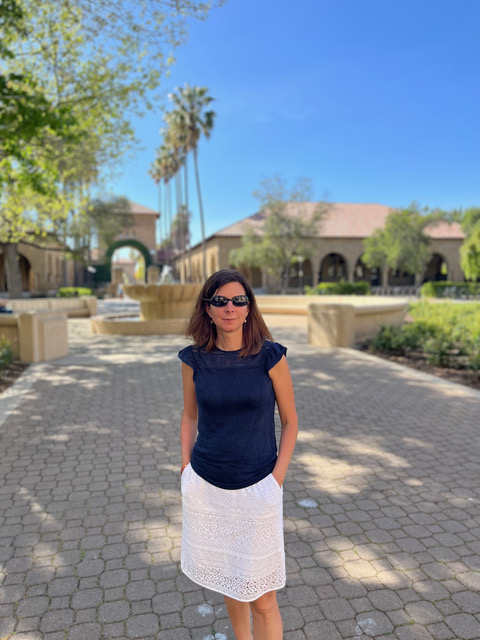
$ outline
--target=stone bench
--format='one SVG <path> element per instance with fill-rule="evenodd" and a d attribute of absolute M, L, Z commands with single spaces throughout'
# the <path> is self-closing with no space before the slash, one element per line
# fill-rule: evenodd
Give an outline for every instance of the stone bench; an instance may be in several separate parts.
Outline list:
<path fill-rule="evenodd" d="M 350 347 L 376 335 L 382 325 L 390 325 L 399 326 L 403 325 L 406 311 L 408 306 L 408 301 L 396 301 L 392 302 L 386 302 L 382 305 L 378 304 L 356 306 L 352 304 L 313 304 L 308 307 L 308 342 L 313 345 L 325 347 Z"/>
<path fill-rule="evenodd" d="M 272 314 L 303 315 L 307 317 L 308 329 L 308 340 L 310 344 L 327 347 L 350 347 L 357 343 L 376 335 L 380 326 L 390 324 L 399 326 L 403 324 L 408 302 L 407 298 L 380 297 L 376 296 L 318 295 L 312 296 L 270 295 L 256 297 L 257 303 L 262 314 Z"/>
<path fill-rule="evenodd" d="M 0 336 L 5 336 L 11 344 L 14 358 L 26 363 L 32 363 L 50 360 L 68 355 L 68 342 L 67 315 L 66 311 L 57 310 L 53 311 L 39 310 L 8 314 L 0 313 Z"/>
<path fill-rule="evenodd" d="M 90 317 L 96 315 L 97 311 L 97 300 L 96 296 L 79 296 L 81 297 L 57 298 L 35 298 L 15 299 L 6 301 L 8 306 L 16 313 L 41 310 L 47 311 L 65 311 L 68 317 Z"/>

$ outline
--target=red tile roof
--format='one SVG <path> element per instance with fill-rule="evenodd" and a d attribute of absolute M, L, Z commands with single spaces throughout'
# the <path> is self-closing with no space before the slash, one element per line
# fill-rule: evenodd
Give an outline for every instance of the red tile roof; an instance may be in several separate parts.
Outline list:
<path fill-rule="evenodd" d="M 318 236 L 324 238 L 365 238 L 370 236 L 375 229 L 384 227 L 386 218 L 393 209 L 384 205 L 378 204 L 338 203 L 328 203 L 327 212 L 319 225 Z M 233 237 L 242 236 L 248 226 L 253 226 L 260 234 L 266 213 L 256 213 L 213 234 L 213 236 Z M 432 227 L 427 227 L 426 231 L 429 236 L 436 239 L 463 239 L 464 235 L 459 224 L 443 222 Z M 310 202 L 299 204 L 291 203 L 287 209 L 291 215 L 310 216 L 319 203 Z"/>
<path fill-rule="evenodd" d="M 158 212 L 142 205 L 129 200 L 129 207 L 132 214 L 154 215 L 159 216 Z"/>

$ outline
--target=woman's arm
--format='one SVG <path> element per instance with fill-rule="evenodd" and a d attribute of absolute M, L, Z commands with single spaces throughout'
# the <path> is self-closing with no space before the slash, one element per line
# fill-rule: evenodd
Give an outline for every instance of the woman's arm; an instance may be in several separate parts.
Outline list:
<path fill-rule="evenodd" d="M 192 450 L 197 436 L 197 432 L 198 412 L 195 389 L 195 385 L 193 379 L 193 368 L 182 362 L 183 397 L 184 403 L 180 431 L 182 465 L 182 469 L 190 462 Z"/>
<path fill-rule="evenodd" d="M 298 420 L 295 405 L 293 386 L 289 368 L 284 355 L 281 359 L 269 372 L 272 381 L 281 422 L 281 434 L 277 460 L 272 473 L 274 477 L 280 486 L 283 484 L 285 477 L 294 449 L 298 432 Z"/>

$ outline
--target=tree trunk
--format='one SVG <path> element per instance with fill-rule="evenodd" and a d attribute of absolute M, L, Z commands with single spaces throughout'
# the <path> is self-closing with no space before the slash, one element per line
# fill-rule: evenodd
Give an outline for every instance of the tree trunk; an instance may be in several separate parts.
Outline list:
<path fill-rule="evenodd" d="M 17 243 L 4 243 L 3 246 L 6 276 L 6 280 L 10 299 L 20 298 L 22 293 L 22 285 L 18 249 Z"/>
<path fill-rule="evenodd" d="M 196 146 L 193 150 L 194 156 L 194 162 L 196 181 L 198 199 L 199 203 L 200 219 L 201 224 L 202 246 L 203 268 L 203 279 L 206 280 L 207 276 L 206 253 L 205 227 L 204 220 L 204 216 L 202 198 L 201 194 L 199 173 L 198 166 L 198 156 Z"/>
<path fill-rule="evenodd" d="M 190 219 L 189 201 L 188 170 L 188 154 L 185 155 L 184 174 L 184 180 L 185 202 L 186 211 L 188 218 L 188 236 L 186 242 L 186 247 L 188 259 L 188 267 L 189 277 L 185 279 L 188 282 L 192 282 L 192 265 L 191 242 Z"/>
<path fill-rule="evenodd" d="M 290 278 L 290 269 L 288 265 L 283 271 L 281 277 L 281 295 L 286 295 L 289 282 Z"/>
<path fill-rule="evenodd" d="M 382 275 L 382 286 L 385 290 L 388 286 L 388 276 L 389 268 L 387 264 L 384 264 L 381 271 Z"/>

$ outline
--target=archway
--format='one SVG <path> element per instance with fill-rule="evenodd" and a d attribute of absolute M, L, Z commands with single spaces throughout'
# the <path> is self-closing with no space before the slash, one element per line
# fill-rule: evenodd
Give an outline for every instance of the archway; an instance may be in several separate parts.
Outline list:
<path fill-rule="evenodd" d="M 359 257 L 356 264 L 354 272 L 354 282 L 364 281 L 369 282 L 372 287 L 381 286 L 382 280 L 381 268 L 376 267 L 370 268 L 363 262 L 362 257 Z"/>
<path fill-rule="evenodd" d="M 147 268 L 152 264 L 152 258 L 147 248 L 140 242 L 134 239 L 122 239 L 114 242 L 107 250 L 105 256 L 106 263 L 103 265 L 102 278 L 109 282 L 111 279 L 111 264 L 113 255 L 116 250 L 126 247 L 132 248 L 138 251 L 144 259 L 145 265 L 145 278 L 146 280 Z"/>
<path fill-rule="evenodd" d="M 415 283 L 415 275 L 401 270 L 390 270 L 388 278 L 388 286 L 413 286 Z"/>
<path fill-rule="evenodd" d="M 243 265 L 239 267 L 230 264 L 228 268 L 239 271 L 247 280 L 249 284 L 252 289 L 258 289 L 262 287 L 262 272 L 260 268 Z"/>
<path fill-rule="evenodd" d="M 347 264 L 345 259 L 341 254 L 335 253 L 331 253 L 324 257 L 321 263 L 319 273 L 319 282 L 337 282 L 342 279 L 346 279 L 347 271 Z"/>
<path fill-rule="evenodd" d="M 305 286 L 313 286 L 313 278 L 312 265 L 309 259 L 295 261 L 290 272 L 289 289 L 293 289 L 297 292 L 303 294 Z"/>
<path fill-rule="evenodd" d="M 446 281 L 448 277 L 448 265 L 446 260 L 441 254 L 437 253 L 433 253 L 433 254 L 425 269 L 424 281 Z"/>
<path fill-rule="evenodd" d="M 31 291 L 33 287 L 33 274 L 29 260 L 23 255 L 18 253 L 18 260 L 20 272 L 22 291 Z M 8 291 L 8 286 L 6 280 L 6 274 L 5 263 L 3 254 L 0 254 L 0 291 Z"/>
<path fill-rule="evenodd" d="M 19 264 L 21 276 L 22 286 L 23 291 L 30 291 L 31 285 L 31 264 L 29 260 L 23 255 L 19 253 Z"/>
<path fill-rule="evenodd" d="M 137 250 L 141 253 L 145 260 L 145 267 L 147 268 L 152 262 L 151 256 L 147 248 L 140 242 L 136 240 L 132 239 L 123 239 L 115 242 L 108 248 L 105 254 L 106 260 L 110 263 L 113 255 L 113 254 L 117 249 L 125 247 L 131 247 Z"/>

